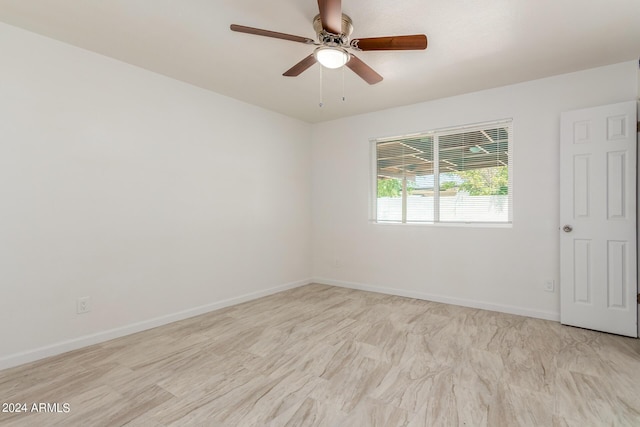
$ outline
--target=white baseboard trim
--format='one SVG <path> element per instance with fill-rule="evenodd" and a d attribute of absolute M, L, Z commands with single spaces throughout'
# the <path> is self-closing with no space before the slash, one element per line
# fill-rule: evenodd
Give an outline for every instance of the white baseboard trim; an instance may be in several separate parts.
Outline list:
<path fill-rule="evenodd" d="M 319 277 L 315 277 L 312 282 L 316 283 L 386 294 L 412 298 L 461 306 L 505 313 L 560 322 L 560 314 L 556 312 L 550 312 L 520 307 L 466 299 L 399 289 L 383 287 L 351 282 L 341 281 Z"/>
<path fill-rule="evenodd" d="M 0 371 L 6 369 L 85 347 L 146 330 L 213 311 L 284 291 L 312 283 L 312 279 L 305 279 L 250 293 L 173 313 L 112 329 L 56 343 L 42 347 L 5 356 L 0 358 Z"/>

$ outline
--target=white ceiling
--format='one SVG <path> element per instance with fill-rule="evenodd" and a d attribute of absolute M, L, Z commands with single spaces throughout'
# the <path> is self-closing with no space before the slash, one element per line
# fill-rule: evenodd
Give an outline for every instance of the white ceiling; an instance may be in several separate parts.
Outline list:
<path fill-rule="evenodd" d="M 317 14 L 317 1 L 311 0 L 0 0 L 0 21 L 20 27 L 244 101 L 311 122 L 316 122 L 464 93 L 634 59 L 640 58 L 640 0 L 342 0 L 343 12 L 352 18 L 354 25 L 353 38 L 423 33 L 429 38 L 427 51 L 361 52 L 357 55 L 384 77 L 384 81 L 371 87 L 348 69 L 323 71 L 323 107 L 319 108 L 320 92 L 320 65 L 316 64 L 297 78 L 283 77 L 282 73 L 313 51 L 314 46 L 229 31 L 229 25 L 233 23 L 313 38 L 312 18 Z M 343 85 L 346 101 L 342 101 Z"/>

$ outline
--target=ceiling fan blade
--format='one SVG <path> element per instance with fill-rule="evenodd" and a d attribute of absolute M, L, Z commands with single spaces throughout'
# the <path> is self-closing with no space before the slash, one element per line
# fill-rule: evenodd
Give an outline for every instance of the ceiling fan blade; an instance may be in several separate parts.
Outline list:
<path fill-rule="evenodd" d="M 394 36 L 356 39 L 351 41 L 351 46 L 362 51 L 391 50 L 424 50 L 427 46 L 427 37 L 423 34 L 414 35 Z"/>
<path fill-rule="evenodd" d="M 350 53 L 350 60 L 346 64 L 347 68 L 348 67 L 364 80 L 371 85 L 378 83 L 383 80 L 383 77 L 370 67 L 354 55 Z"/>
<path fill-rule="evenodd" d="M 310 55 L 306 57 L 284 73 L 283 72 L 283 76 L 295 77 L 299 75 L 317 62 L 316 58 L 312 53 Z"/>
<path fill-rule="evenodd" d="M 342 34 L 342 15 L 341 0 L 318 0 L 318 4 L 322 25 L 324 30 L 330 33 L 337 34 Z"/>
<path fill-rule="evenodd" d="M 287 40 L 297 42 L 308 44 L 315 44 L 314 40 L 309 38 L 298 36 L 277 32 L 261 29 L 234 24 L 229 27 L 233 31 L 262 36 Z"/>

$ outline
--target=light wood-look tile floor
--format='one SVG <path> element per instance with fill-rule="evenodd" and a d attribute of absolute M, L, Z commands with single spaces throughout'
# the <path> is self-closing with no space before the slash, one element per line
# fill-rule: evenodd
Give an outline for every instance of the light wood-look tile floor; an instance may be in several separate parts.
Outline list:
<path fill-rule="evenodd" d="M 1 426 L 181 426 L 185 425 L 230 426 L 640 426 L 640 341 L 561 325 L 554 322 L 411 299 L 321 285 L 310 285 L 40 361 L 0 372 L 0 402 L 69 403 L 69 413 L 0 414 Z"/>

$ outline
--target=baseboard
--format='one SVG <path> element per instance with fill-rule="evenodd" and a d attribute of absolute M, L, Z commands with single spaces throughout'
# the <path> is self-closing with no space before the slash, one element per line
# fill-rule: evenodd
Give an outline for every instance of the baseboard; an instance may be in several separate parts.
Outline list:
<path fill-rule="evenodd" d="M 0 358 L 0 371 L 6 369 L 42 359 L 128 335 L 199 315 L 259 298 L 312 283 L 312 279 L 304 279 L 267 289 L 242 295 L 189 309 L 116 328 L 60 342 L 46 346 L 13 354 Z"/>
<path fill-rule="evenodd" d="M 315 277 L 312 282 L 316 283 L 386 294 L 413 298 L 461 306 L 505 313 L 560 322 L 560 314 L 555 312 L 550 312 L 538 310 L 534 310 L 527 308 L 459 298 L 399 289 L 383 287 L 351 282 L 341 281 L 319 277 Z"/>

